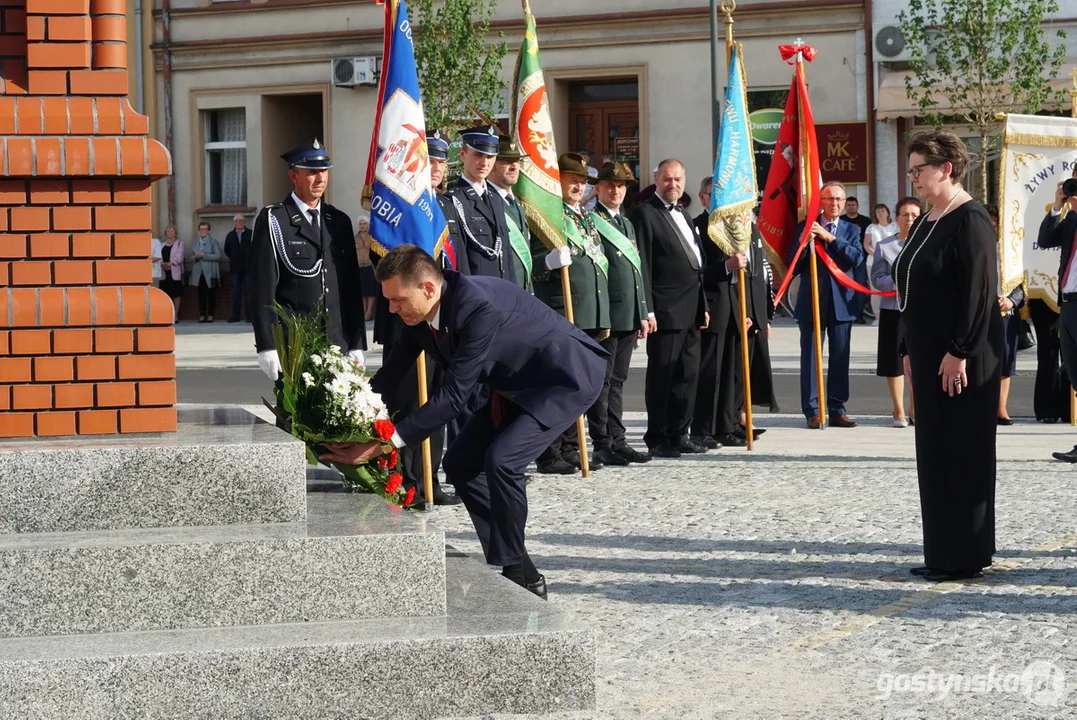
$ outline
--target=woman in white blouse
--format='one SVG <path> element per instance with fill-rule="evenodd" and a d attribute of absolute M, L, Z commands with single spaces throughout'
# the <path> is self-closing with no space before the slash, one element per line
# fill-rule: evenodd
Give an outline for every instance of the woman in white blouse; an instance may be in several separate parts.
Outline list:
<path fill-rule="evenodd" d="M 894 235 L 898 232 L 898 225 L 892 219 L 889 208 L 886 204 L 879 203 L 873 207 L 873 217 L 875 222 L 868 227 L 865 233 L 863 244 L 868 255 L 873 255 L 875 246 L 881 241 Z"/>

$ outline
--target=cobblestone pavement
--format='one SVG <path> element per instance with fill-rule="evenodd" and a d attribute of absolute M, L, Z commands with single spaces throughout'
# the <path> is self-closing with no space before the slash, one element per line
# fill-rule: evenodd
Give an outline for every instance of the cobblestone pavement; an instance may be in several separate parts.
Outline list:
<path fill-rule="evenodd" d="M 997 562 L 982 582 L 936 585 L 912 579 L 906 571 L 923 560 L 912 429 L 895 430 L 879 417 L 854 430 L 806 431 L 799 416 L 765 416 L 758 419 L 770 429 L 750 456 L 742 448 L 594 473 L 592 478 L 537 476 L 530 486 L 529 550 L 550 584 L 551 599 L 594 628 L 598 639 L 597 712 L 561 714 L 560 718 L 1040 718 L 1077 716 L 1077 468 L 1050 460 L 1050 451 L 1068 449 L 1077 439 L 1074 428 L 1023 423 L 999 431 Z M 481 555 L 468 516 L 461 507 L 433 509 L 430 517 L 459 549 Z M 632 417 L 634 440 L 639 446 L 643 419 Z"/>

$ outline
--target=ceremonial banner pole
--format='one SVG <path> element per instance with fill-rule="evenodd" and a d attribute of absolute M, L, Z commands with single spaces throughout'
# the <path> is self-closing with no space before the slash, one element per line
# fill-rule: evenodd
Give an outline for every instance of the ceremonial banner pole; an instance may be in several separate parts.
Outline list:
<path fill-rule="evenodd" d="M 743 380 L 746 444 L 747 451 L 754 451 L 754 430 L 752 410 L 751 391 L 750 356 L 748 344 L 746 285 L 746 275 L 745 268 L 738 268 L 738 286 L 739 306 L 741 322 L 740 327 L 741 357 L 743 372 Z M 727 68 L 731 65 L 734 45 L 733 24 L 732 14 L 736 8 L 735 0 L 721 0 L 720 8 L 724 15 Z M 751 244 L 746 252 L 751 253 Z"/>
<path fill-rule="evenodd" d="M 810 256 L 810 274 L 816 372 L 818 413 L 817 418 L 820 430 L 826 428 L 826 420 L 823 408 L 826 401 L 826 397 L 822 364 L 822 347 L 817 250 L 815 236 L 809 238 Z M 799 127 L 801 132 L 799 160 L 801 179 L 801 204 L 805 211 L 809 208 L 814 179 L 808 177 L 810 163 L 807 156 L 810 151 L 807 123 L 802 120 L 805 116 L 803 109 L 805 97 L 798 92 L 798 109 L 801 120 Z M 803 78 L 804 69 L 803 52 L 798 52 L 796 59 L 796 72 Z M 804 223 L 815 222 L 815 218 L 809 218 L 805 212 Z M 797 38 L 796 45 L 802 45 L 801 39 Z"/>
<path fill-rule="evenodd" d="M 427 503 L 433 505 L 434 501 L 433 492 L 433 469 L 431 445 L 430 438 L 428 437 L 421 442 L 421 452 L 423 468 L 423 492 Z M 426 357 L 425 352 L 420 352 L 416 362 L 418 389 L 418 403 L 420 408 L 428 402 Z"/>
<path fill-rule="evenodd" d="M 527 155 L 520 159 L 520 177 L 512 189 L 522 205 L 530 229 L 549 250 L 567 246 L 564 234 L 564 213 L 552 120 L 539 55 L 536 25 L 527 0 L 521 0 L 525 23 L 525 30 L 515 67 L 512 100 L 512 132 Z M 585 479 L 590 475 L 583 415 L 576 419 L 582 475 Z M 568 267 L 562 267 L 561 276 L 566 320 L 574 323 Z"/>
<path fill-rule="evenodd" d="M 449 241 L 448 228 L 432 187 L 426 150 L 425 121 L 410 28 L 405 0 L 374 0 L 385 7 L 385 28 L 382 69 L 362 203 L 366 209 L 382 206 L 400 208 L 401 212 L 390 221 L 380 213 L 370 213 L 371 248 L 380 256 L 403 244 L 417 245 L 436 259 Z M 423 494 L 427 503 L 433 505 L 433 468 L 430 442 L 428 438 L 421 443 L 423 470 Z M 426 353 L 420 353 L 416 361 L 419 406 L 428 402 Z"/>

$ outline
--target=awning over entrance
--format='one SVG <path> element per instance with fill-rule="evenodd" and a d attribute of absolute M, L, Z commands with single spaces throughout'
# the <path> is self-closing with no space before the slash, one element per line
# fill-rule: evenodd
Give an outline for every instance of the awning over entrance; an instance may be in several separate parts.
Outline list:
<path fill-rule="evenodd" d="M 923 114 L 915 102 L 906 96 L 906 78 L 912 78 L 915 87 L 916 82 L 912 70 L 893 70 L 878 66 L 879 80 L 878 91 L 876 95 L 876 115 L 878 120 L 900 117 L 913 117 Z M 1063 70 L 1058 78 L 1050 83 L 1055 89 L 1065 89 L 1071 87 L 1072 80 L 1068 75 L 1068 68 L 1077 65 L 1077 59 L 1068 59 L 1061 66 Z M 953 109 L 940 103 L 937 110 L 944 114 L 953 114 Z M 944 99 L 939 94 L 938 99 Z"/>

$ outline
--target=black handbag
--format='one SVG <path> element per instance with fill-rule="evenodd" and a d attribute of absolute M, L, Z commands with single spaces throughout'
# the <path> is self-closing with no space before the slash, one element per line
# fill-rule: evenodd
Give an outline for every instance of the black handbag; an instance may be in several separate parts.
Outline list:
<path fill-rule="evenodd" d="M 1032 329 L 1028 321 L 1022 319 L 1020 322 L 1017 347 L 1019 351 L 1027 350 L 1035 346 L 1036 342 Z"/>

